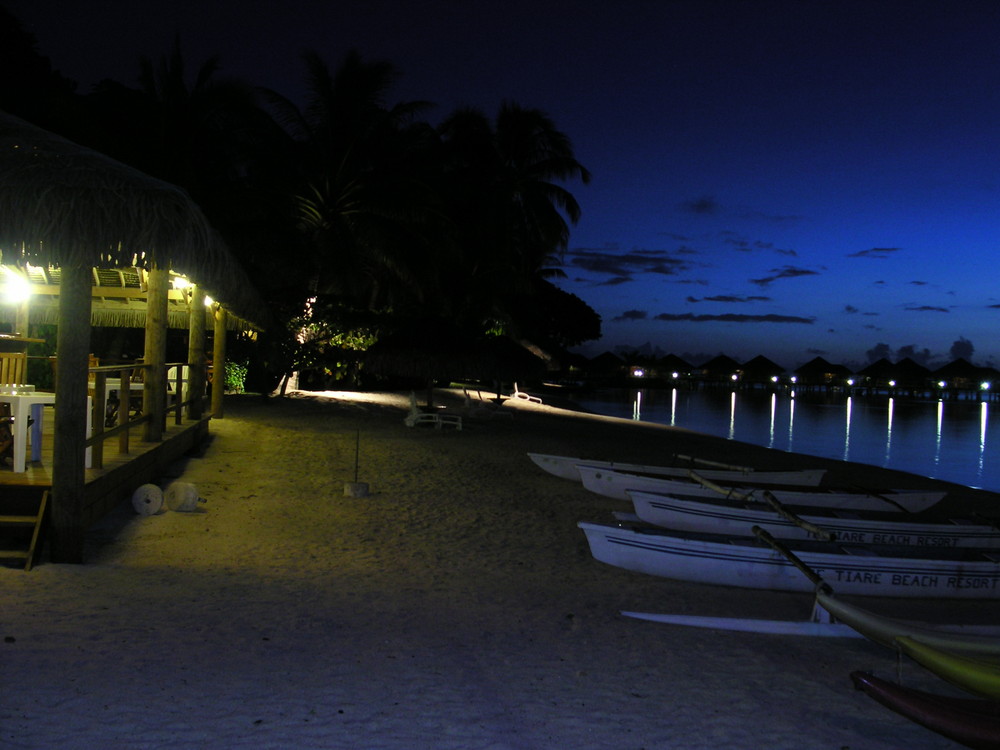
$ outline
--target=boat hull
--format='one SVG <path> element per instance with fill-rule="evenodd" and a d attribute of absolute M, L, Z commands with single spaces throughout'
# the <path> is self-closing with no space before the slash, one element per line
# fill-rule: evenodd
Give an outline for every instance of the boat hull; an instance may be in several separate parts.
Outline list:
<path fill-rule="evenodd" d="M 817 488 L 809 490 L 793 490 L 774 487 L 768 491 L 784 505 L 836 508 L 869 511 L 900 511 L 919 512 L 931 507 L 945 497 L 945 491 L 911 491 L 887 493 L 883 495 L 874 495 L 861 492 L 848 492 L 828 491 Z M 664 495 L 677 495 L 712 498 L 725 497 L 717 491 L 688 480 L 643 476 L 580 465 L 578 469 L 585 489 L 615 499 L 629 501 L 629 491 L 638 491 Z M 732 489 L 739 495 L 751 495 L 760 488 L 733 485 Z"/>
<path fill-rule="evenodd" d="M 816 602 L 837 621 L 852 628 L 863 636 L 876 643 L 895 650 L 899 648 L 896 638 L 904 637 L 914 638 L 925 644 L 961 653 L 992 654 L 1000 657 L 1000 628 L 993 626 L 932 625 L 891 618 L 866 610 L 823 591 L 817 591 Z"/>
<path fill-rule="evenodd" d="M 637 516 L 646 523 L 677 530 L 749 536 L 753 526 L 757 525 L 779 539 L 813 539 L 812 534 L 792 520 L 783 517 L 767 506 L 717 498 L 680 497 L 635 491 L 628 491 Z M 829 515 L 811 515 L 809 506 L 791 506 L 791 510 L 802 519 L 832 534 L 836 540 L 859 544 L 895 544 L 920 547 L 965 547 L 1000 549 L 1000 531 L 984 524 L 961 524 L 906 521 L 897 513 L 893 519 L 846 518 Z"/>
<path fill-rule="evenodd" d="M 659 476 L 685 478 L 693 471 L 707 479 L 722 483 L 751 483 L 775 485 L 818 486 L 827 472 L 823 469 L 810 470 L 766 471 L 721 469 L 694 467 L 672 467 L 585 459 L 529 452 L 528 456 L 536 465 L 555 476 L 579 482 L 581 478 L 577 466 L 581 464 L 595 468 Z"/>
<path fill-rule="evenodd" d="M 951 684 L 979 695 L 995 700 L 1000 700 L 1000 664 L 997 663 L 995 654 L 969 652 L 961 653 L 933 646 L 909 636 L 899 636 L 896 641 L 902 651 L 927 669 Z"/>
<path fill-rule="evenodd" d="M 938 695 L 905 687 L 859 671 L 850 674 L 856 688 L 896 713 L 937 733 L 971 748 L 984 749 L 994 749 L 1000 746 L 1000 701 L 965 699 Z"/>
<path fill-rule="evenodd" d="M 577 525 L 583 530 L 596 560 L 632 571 L 693 582 L 758 589 L 813 592 L 815 585 L 782 554 L 749 538 L 731 539 L 718 535 L 695 535 L 643 527 L 629 527 L 581 522 Z M 945 558 L 914 556 L 876 556 L 872 554 L 849 554 L 842 551 L 816 551 L 839 549 L 829 545 L 804 548 L 807 543 L 795 543 L 791 550 L 806 565 L 817 573 L 838 592 L 846 595 L 980 599 L 1000 597 L 1000 564 L 977 554 L 974 558 Z M 979 553 L 975 550 L 952 550 L 956 552 Z"/>

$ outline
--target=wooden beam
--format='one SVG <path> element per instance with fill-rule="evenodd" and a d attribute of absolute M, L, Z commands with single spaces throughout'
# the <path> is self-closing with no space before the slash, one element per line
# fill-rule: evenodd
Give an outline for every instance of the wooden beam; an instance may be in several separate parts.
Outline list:
<path fill-rule="evenodd" d="M 143 413 L 151 416 L 146 426 L 144 439 L 150 442 L 157 442 L 162 439 L 166 417 L 166 351 L 169 274 L 167 270 L 155 267 L 149 271 L 148 278 L 149 282 L 145 333 L 144 364 L 149 365 L 146 369 L 143 396 Z"/>
<path fill-rule="evenodd" d="M 224 418 L 224 399 L 226 360 L 226 343 L 227 313 L 223 307 L 217 305 L 215 310 L 213 352 L 212 416 L 216 418 Z"/>
<path fill-rule="evenodd" d="M 84 534 L 83 509 L 85 477 L 85 450 L 87 415 L 87 375 L 90 338 L 91 269 L 87 266 L 63 266 L 57 337 L 57 363 L 55 383 L 55 413 L 51 508 L 51 558 L 54 563 L 82 563 Z"/>
<path fill-rule="evenodd" d="M 187 358 L 189 366 L 189 396 L 194 398 L 188 409 L 188 416 L 192 419 L 200 419 L 204 412 L 204 397 L 206 382 L 206 374 L 205 370 L 206 362 L 205 352 L 206 332 L 206 323 L 205 292 L 200 286 L 192 286 L 190 299 L 188 354 Z"/>

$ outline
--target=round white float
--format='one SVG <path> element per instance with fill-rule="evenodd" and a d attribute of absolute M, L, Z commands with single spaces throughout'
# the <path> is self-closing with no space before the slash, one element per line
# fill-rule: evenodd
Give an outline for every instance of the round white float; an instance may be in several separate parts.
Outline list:
<path fill-rule="evenodd" d="M 164 493 L 167 506 L 170 510 L 181 512 L 191 512 L 195 510 L 199 502 L 206 502 L 199 495 L 195 485 L 191 483 L 175 481 L 168 486 Z"/>
<path fill-rule="evenodd" d="M 156 484 L 143 484 L 134 491 L 131 498 L 134 509 L 139 514 L 145 516 L 153 515 L 157 513 L 162 509 L 164 497 L 162 490 Z"/>

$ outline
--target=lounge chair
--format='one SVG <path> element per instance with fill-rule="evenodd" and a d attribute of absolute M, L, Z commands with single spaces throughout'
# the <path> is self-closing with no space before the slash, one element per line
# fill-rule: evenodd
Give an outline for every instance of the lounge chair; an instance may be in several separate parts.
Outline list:
<path fill-rule="evenodd" d="M 464 409 L 467 416 L 478 418 L 492 419 L 495 417 L 500 416 L 513 419 L 513 412 L 508 409 L 503 409 L 499 404 L 484 400 L 480 393 L 478 399 L 473 399 L 467 390 L 463 388 L 464 396 Z"/>
<path fill-rule="evenodd" d="M 519 390 L 517 383 L 515 381 L 514 386 L 514 391 L 511 398 L 515 398 L 528 401 L 529 402 L 541 404 L 542 403 L 542 399 Z"/>
<path fill-rule="evenodd" d="M 437 429 L 441 429 L 441 427 L 446 425 L 455 427 L 458 431 L 462 429 L 462 417 L 458 415 L 435 412 L 426 412 L 421 410 L 417 404 L 415 393 L 411 391 L 410 398 L 410 410 L 404 419 L 404 424 L 409 427 L 413 427 L 419 424 L 431 424 Z"/>

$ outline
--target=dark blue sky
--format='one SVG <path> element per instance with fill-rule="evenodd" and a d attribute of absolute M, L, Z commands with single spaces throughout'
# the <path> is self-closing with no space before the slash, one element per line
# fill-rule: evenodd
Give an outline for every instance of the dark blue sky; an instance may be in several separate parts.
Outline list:
<path fill-rule="evenodd" d="M 351 46 L 368 58 L 390 59 L 402 72 L 396 98 L 433 100 L 441 117 L 463 104 L 493 112 L 505 97 L 547 111 L 572 139 L 579 159 L 594 175 L 590 186 L 571 186 L 585 212 L 571 239 L 562 286 L 588 301 L 603 317 L 605 337 L 585 352 L 646 343 L 700 362 L 721 352 L 742 360 L 762 353 L 791 369 L 818 354 L 835 361 L 865 362 L 870 353 L 944 363 L 957 354 L 1000 365 L 1000 291 L 995 272 L 1000 236 L 1000 3 L 964 1 L 713 2 L 709 0 L 590 2 L 362 1 L 283 0 L 73 3 L 56 0 L 9 0 L 57 68 L 86 88 L 103 77 L 134 83 L 138 56 L 167 54 L 177 32 L 191 69 L 214 53 L 221 56 L 224 71 L 297 97 L 303 76 L 302 49 L 317 49 L 333 68 Z"/>

